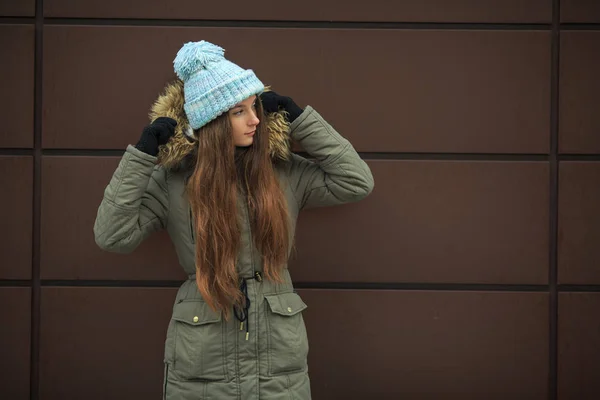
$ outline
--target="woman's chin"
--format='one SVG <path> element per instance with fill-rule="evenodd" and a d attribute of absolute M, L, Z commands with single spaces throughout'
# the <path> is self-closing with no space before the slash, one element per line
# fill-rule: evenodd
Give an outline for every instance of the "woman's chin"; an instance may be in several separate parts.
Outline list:
<path fill-rule="evenodd" d="M 251 147 L 253 143 L 253 139 L 251 137 L 250 140 L 247 141 L 243 143 L 239 143 L 235 145 L 236 147 L 241 148 L 246 148 Z"/>

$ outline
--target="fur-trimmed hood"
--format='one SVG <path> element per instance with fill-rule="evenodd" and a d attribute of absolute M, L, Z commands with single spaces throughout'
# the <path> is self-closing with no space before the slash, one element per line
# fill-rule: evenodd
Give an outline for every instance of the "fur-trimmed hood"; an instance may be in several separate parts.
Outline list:
<path fill-rule="evenodd" d="M 168 169 L 177 169 L 181 167 L 187 157 L 196 151 L 197 143 L 189 138 L 185 133 L 191 131 L 184 109 L 184 86 L 182 81 L 178 79 L 167 85 L 152 106 L 149 114 L 150 122 L 159 117 L 168 117 L 176 120 L 177 124 L 174 135 L 165 146 L 161 146 L 157 162 Z M 269 134 L 269 151 L 273 160 L 288 160 L 291 153 L 291 148 L 289 136 L 289 125 L 282 111 L 266 115 L 267 130 Z M 269 87 L 264 89 L 268 91 Z"/>

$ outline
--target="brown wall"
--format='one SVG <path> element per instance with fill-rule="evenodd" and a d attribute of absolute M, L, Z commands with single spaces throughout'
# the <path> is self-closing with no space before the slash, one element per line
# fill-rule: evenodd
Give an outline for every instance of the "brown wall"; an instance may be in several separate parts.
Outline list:
<path fill-rule="evenodd" d="M 308 308 L 305 315 L 311 346 L 309 359 L 315 399 L 600 399 L 600 95 L 600 1 L 588 0 L 451 0 L 245 2 L 106 0 L 0 0 L 0 182 L 0 254 L 0 399 L 160 399 L 163 341 L 176 288 L 183 277 L 167 235 L 157 234 L 130 256 L 107 254 L 94 245 L 92 226 L 103 191 L 126 145 L 138 139 L 150 104 L 172 74 L 172 58 L 185 41 L 205 39 L 224 46 L 230 59 L 255 70 L 266 83 L 304 104 L 313 105 L 357 147 L 372 168 L 377 186 L 371 196 L 359 204 L 305 212 L 299 221 L 298 254 L 290 268 Z"/>

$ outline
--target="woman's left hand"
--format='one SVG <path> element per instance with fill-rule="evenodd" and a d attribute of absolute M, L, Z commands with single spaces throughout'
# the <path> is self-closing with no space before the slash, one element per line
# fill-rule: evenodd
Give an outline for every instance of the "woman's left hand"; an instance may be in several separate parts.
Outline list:
<path fill-rule="evenodd" d="M 264 111 L 267 113 L 272 113 L 280 111 L 281 108 L 288 113 L 288 119 L 291 124 L 303 111 L 290 97 L 282 96 L 273 91 L 265 91 L 260 96 Z"/>

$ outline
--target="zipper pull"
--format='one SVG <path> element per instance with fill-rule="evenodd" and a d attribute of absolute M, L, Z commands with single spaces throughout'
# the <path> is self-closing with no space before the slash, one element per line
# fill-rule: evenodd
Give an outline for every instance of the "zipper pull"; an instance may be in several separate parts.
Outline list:
<path fill-rule="evenodd" d="M 240 331 L 244 330 L 243 329 L 244 322 L 241 322 L 240 325 Z"/>
<path fill-rule="evenodd" d="M 258 271 L 256 271 L 255 274 L 255 280 L 259 281 L 257 282 L 262 282 L 262 276 L 260 272 Z"/>
<path fill-rule="evenodd" d="M 190 205 L 189 212 L 189 218 L 190 224 L 189 222 L 190 228 L 190 234 L 192 243 L 195 243 L 195 240 L 194 223 L 192 210 Z"/>

